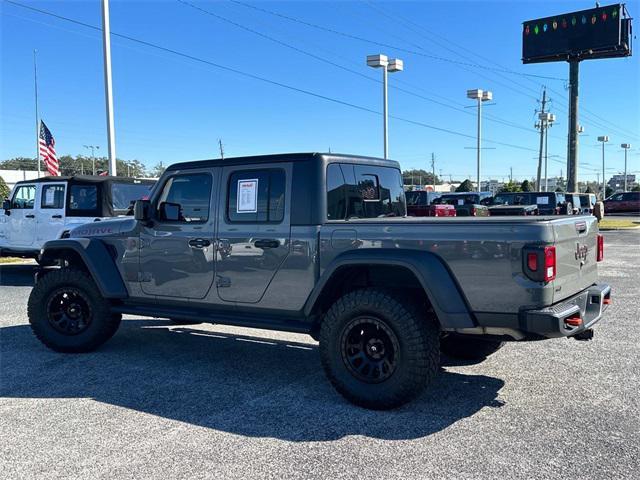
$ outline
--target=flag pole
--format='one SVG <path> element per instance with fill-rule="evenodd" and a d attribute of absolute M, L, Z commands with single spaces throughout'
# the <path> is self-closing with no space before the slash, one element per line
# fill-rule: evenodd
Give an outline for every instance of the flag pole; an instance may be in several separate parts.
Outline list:
<path fill-rule="evenodd" d="M 110 25 L 109 8 L 109 0 L 102 0 L 103 48 L 104 71 L 105 81 L 105 93 L 107 120 L 108 150 L 109 159 L 108 164 L 109 175 L 117 176 L 116 161 L 115 130 L 114 126 L 113 107 L 113 97 L 111 67 Z"/>
<path fill-rule="evenodd" d="M 39 148 L 39 121 L 38 98 L 37 73 L 37 50 L 35 49 L 33 50 L 34 70 L 34 78 L 35 100 L 35 115 L 36 137 L 36 159 L 38 174 L 38 179 L 40 176 L 41 170 Z"/>

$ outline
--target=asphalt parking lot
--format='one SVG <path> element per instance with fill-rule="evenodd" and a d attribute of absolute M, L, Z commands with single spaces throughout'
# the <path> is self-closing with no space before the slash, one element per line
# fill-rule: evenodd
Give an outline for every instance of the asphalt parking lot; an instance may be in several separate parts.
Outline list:
<path fill-rule="evenodd" d="M 374 412 L 351 406 L 332 390 L 320 368 L 317 344 L 306 336 L 206 325 L 174 327 L 161 320 L 128 317 L 114 338 L 92 355 L 62 355 L 46 350 L 31 333 L 26 319 L 26 301 L 31 287 L 33 265 L 0 265 L 0 470 L 3 478 L 336 478 L 474 478 L 636 478 L 640 467 L 640 343 L 638 339 L 640 310 L 640 230 L 605 233 L 605 260 L 600 269 L 601 280 L 613 286 L 614 302 L 590 343 L 564 339 L 508 345 L 482 364 L 472 365 L 445 361 L 440 377 L 420 399 L 396 411 Z"/>

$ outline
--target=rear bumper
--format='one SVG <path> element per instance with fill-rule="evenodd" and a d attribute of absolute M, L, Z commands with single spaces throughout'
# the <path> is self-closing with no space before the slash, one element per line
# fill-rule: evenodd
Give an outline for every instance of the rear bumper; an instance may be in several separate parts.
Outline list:
<path fill-rule="evenodd" d="M 611 287 L 606 284 L 595 284 L 581 292 L 558 303 L 542 309 L 530 310 L 522 310 L 518 315 L 501 315 L 485 313 L 477 316 L 479 321 L 479 327 L 457 329 L 453 330 L 460 334 L 475 334 L 495 336 L 510 340 L 539 340 L 551 338 L 572 337 L 580 334 L 592 328 L 602 317 L 611 302 Z"/>
<path fill-rule="evenodd" d="M 544 309 L 521 312 L 521 318 L 524 322 L 524 330 L 529 333 L 547 338 L 567 337 L 576 335 L 590 328 L 598 322 L 611 302 L 611 286 L 604 284 L 596 284 L 568 299 Z"/>

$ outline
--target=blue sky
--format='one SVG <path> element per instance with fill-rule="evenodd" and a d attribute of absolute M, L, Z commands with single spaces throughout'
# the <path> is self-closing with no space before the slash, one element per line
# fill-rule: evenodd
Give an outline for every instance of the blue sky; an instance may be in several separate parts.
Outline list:
<path fill-rule="evenodd" d="M 538 136 L 533 126 L 543 83 L 550 87 L 551 108 L 558 120 L 550 132 L 549 154 L 563 157 L 549 163 L 549 176 L 565 172 L 567 121 L 566 63 L 521 65 L 521 21 L 591 7 L 593 2 L 446 1 L 400 2 L 248 2 L 252 5 L 344 33 L 389 45 L 384 47 L 321 30 L 228 1 L 193 3 L 197 6 L 305 52 L 297 51 L 173 0 L 136 2 L 111 0 L 111 30 L 300 89 L 376 111 L 381 110 L 380 72 L 366 67 L 366 54 L 382 53 L 405 60 L 405 71 L 390 75 L 389 114 L 474 137 L 477 120 L 464 93 L 471 87 L 493 90 L 495 105 L 485 107 L 486 114 L 520 128 L 485 119 L 484 138 L 520 146 L 533 151 L 486 143 L 484 152 L 483 178 L 508 178 L 510 166 L 518 179 L 535 177 Z M 138 159 L 149 165 L 218 156 L 217 140 L 222 138 L 227 156 L 297 151 L 325 151 L 382 156 L 382 117 L 250 78 L 115 37 L 112 46 L 117 154 L 122 159 Z M 38 50 L 40 113 L 56 138 L 58 154 L 86 154 L 84 143 L 106 147 L 101 33 L 97 31 L 1 2 L 0 158 L 34 155 L 33 48 Z M 622 142 L 640 146 L 639 62 L 637 57 L 582 62 L 580 82 L 581 123 L 586 128 L 580 144 L 581 180 L 594 180 L 601 163 L 596 137 L 608 133 L 607 164 L 610 174 L 623 168 Z M 404 168 L 429 168 L 431 151 L 436 154 L 436 172 L 457 179 L 475 176 L 475 158 L 474 139 L 390 119 L 390 157 L 399 160 Z M 96 26 L 102 24 L 99 0 L 31 2 L 17 1 Z M 640 170 L 640 158 L 635 149 L 630 156 L 630 171 Z M 640 1 L 627 2 L 631 15 L 640 13 Z"/>

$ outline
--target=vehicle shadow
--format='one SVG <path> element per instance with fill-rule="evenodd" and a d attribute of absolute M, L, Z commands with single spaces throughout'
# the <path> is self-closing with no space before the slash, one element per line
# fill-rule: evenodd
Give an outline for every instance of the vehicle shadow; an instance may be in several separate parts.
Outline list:
<path fill-rule="evenodd" d="M 258 337 L 231 335 L 189 326 L 168 328 L 166 322 L 159 320 L 125 320 L 116 336 L 94 353 L 77 355 L 52 353 L 37 341 L 26 324 L 0 328 L 0 396 L 15 398 L 86 398 L 200 426 L 252 437 L 268 437 L 294 441 L 329 441 L 349 435 L 360 435 L 383 439 L 412 439 L 427 436 L 474 414 L 484 407 L 501 407 L 496 395 L 505 383 L 501 379 L 480 375 L 467 375 L 443 371 L 419 399 L 399 409 L 385 412 L 368 411 L 351 405 L 336 393 L 325 378 L 321 368 L 316 344 L 297 343 Z"/>
<path fill-rule="evenodd" d="M 35 263 L 33 264 L 0 264 L 0 286 L 34 286 L 34 276 L 37 266 Z"/>

